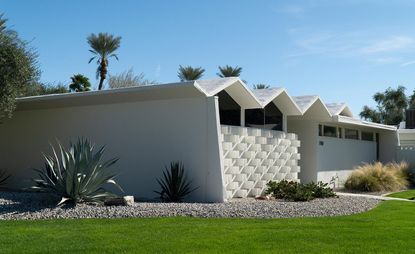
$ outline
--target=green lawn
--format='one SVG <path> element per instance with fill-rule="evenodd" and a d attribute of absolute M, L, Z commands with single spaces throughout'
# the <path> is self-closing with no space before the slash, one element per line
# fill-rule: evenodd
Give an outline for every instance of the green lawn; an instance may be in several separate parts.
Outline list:
<path fill-rule="evenodd" d="M 369 212 L 357 215 L 340 217 L 280 219 L 209 219 L 193 218 L 99 219 L 31 221 L 0 221 L 0 253 L 19 253 L 23 252 L 48 253 L 84 252 L 97 253 L 281 253 L 415 253 L 415 203 L 392 201 L 384 201 L 380 206 Z"/>
<path fill-rule="evenodd" d="M 409 190 L 393 193 L 387 196 L 390 197 L 400 198 L 409 199 L 415 199 L 415 189 L 411 190 Z"/>

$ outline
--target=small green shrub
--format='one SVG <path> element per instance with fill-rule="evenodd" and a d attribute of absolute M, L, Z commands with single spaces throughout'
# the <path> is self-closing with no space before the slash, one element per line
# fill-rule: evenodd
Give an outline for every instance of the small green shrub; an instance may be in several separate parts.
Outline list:
<path fill-rule="evenodd" d="M 336 195 L 333 190 L 333 189 L 327 186 L 329 185 L 328 183 L 324 183 L 320 181 L 316 183 L 312 182 L 311 182 L 305 185 L 307 189 L 311 190 L 313 192 L 313 196 L 316 198 L 325 198 L 336 197 Z"/>
<path fill-rule="evenodd" d="M 104 185 L 109 184 L 116 186 L 122 191 L 121 187 L 114 180 L 116 173 L 110 167 L 116 163 L 118 159 L 112 159 L 102 163 L 101 161 L 104 151 L 104 146 L 94 153 L 94 145 L 90 143 L 87 139 L 78 139 L 77 143 L 69 145 L 71 149 L 67 150 L 58 142 L 58 154 L 52 145 L 53 156 L 43 155 L 46 161 L 44 169 L 35 169 L 39 174 L 40 179 L 33 179 L 36 185 L 30 189 L 43 192 L 51 193 L 61 198 L 61 201 L 58 205 L 68 202 L 72 202 L 76 203 L 83 202 L 102 202 L 111 197 L 116 197 L 116 195 L 104 189 Z"/>
<path fill-rule="evenodd" d="M 187 179 L 187 175 L 185 174 L 184 165 L 180 162 L 172 162 L 169 169 L 165 166 L 165 170 L 163 173 L 163 178 L 157 179 L 157 181 L 161 188 L 161 191 L 153 191 L 160 195 L 160 199 L 165 202 L 182 202 L 185 196 L 186 196 L 198 188 L 191 188 L 191 182 Z"/>
<path fill-rule="evenodd" d="M 332 189 L 325 183 L 319 182 L 316 184 L 313 182 L 307 184 L 303 184 L 292 181 L 283 180 L 279 182 L 271 181 L 267 183 L 267 188 L 265 192 L 266 194 L 270 194 L 277 199 L 282 199 L 296 201 L 307 201 L 311 200 L 315 198 L 327 198 L 336 196 Z"/>
<path fill-rule="evenodd" d="M 371 164 L 365 164 L 356 168 L 348 177 L 345 183 L 345 188 L 349 190 L 358 191 L 370 192 L 391 191 L 396 191 L 401 190 L 405 188 L 409 185 L 409 166 L 406 162 L 397 163 L 393 163 L 383 164 L 379 162 Z"/>

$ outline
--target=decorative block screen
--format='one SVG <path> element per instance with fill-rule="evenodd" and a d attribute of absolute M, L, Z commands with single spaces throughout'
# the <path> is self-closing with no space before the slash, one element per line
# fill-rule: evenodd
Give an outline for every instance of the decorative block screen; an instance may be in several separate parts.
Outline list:
<path fill-rule="evenodd" d="M 224 170 L 225 182 L 227 193 L 227 198 L 234 198 L 261 195 L 266 187 L 266 183 L 271 180 L 278 181 L 284 179 L 298 181 L 298 173 L 300 169 L 298 162 L 300 155 L 297 150 L 300 144 L 296 134 L 270 130 L 244 127 L 221 125 L 221 139 L 224 158 Z"/>

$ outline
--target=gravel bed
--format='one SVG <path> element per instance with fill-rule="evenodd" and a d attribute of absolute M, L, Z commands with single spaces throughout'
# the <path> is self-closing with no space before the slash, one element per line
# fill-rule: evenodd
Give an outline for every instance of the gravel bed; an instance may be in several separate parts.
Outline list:
<path fill-rule="evenodd" d="M 138 217 L 167 217 L 171 216 L 210 217 L 267 218 L 311 217 L 348 215 L 367 211 L 375 207 L 380 201 L 373 199 L 358 197 L 351 197 L 343 196 L 336 198 L 322 199 L 318 199 L 307 202 L 291 202 L 271 200 L 256 200 L 252 198 L 240 199 L 234 199 L 226 203 L 161 203 L 137 202 L 132 206 L 128 207 L 124 206 L 106 206 L 90 204 L 80 204 L 75 206 L 59 207 L 54 207 L 59 200 L 51 200 L 49 196 L 45 194 L 18 192 L 0 192 L 0 220 L 41 219 L 74 218 L 115 218 Z"/>

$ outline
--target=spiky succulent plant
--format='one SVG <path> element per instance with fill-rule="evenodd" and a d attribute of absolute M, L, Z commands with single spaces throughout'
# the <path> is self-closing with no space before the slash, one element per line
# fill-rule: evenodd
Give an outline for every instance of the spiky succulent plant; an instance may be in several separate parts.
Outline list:
<path fill-rule="evenodd" d="M 180 162 L 171 162 L 170 169 L 166 167 L 163 173 L 163 178 L 157 179 L 157 181 L 161 187 L 161 191 L 156 191 L 154 192 L 160 195 L 160 199 L 166 202 L 179 202 L 183 201 L 183 198 L 198 188 L 191 188 L 191 183 L 188 179 L 185 173 L 184 169 L 184 165 Z"/>
<path fill-rule="evenodd" d="M 104 189 L 104 185 L 110 184 L 115 186 L 122 191 L 121 187 L 114 180 L 117 174 L 111 167 L 119 160 L 116 158 L 103 162 L 101 162 L 104 151 L 104 147 L 100 148 L 97 152 L 94 152 L 94 145 L 90 143 L 87 139 L 80 138 L 75 144 L 71 144 L 69 149 L 65 149 L 58 141 L 58 150 L 52 146 L 52 155 L 43 155 L 46 161 L 43 169 L 35 169 L 39 174 L 40 179 L 32 179 L 36 185 L 31 188 L 33 190 L 51 193 L 58 196 L 61 200 L 58 205 L 68 202 L 72 202 L 76 203 L 83 202 L 102 202 L 111 197 L 116 197 L 116 195 Z"/>

